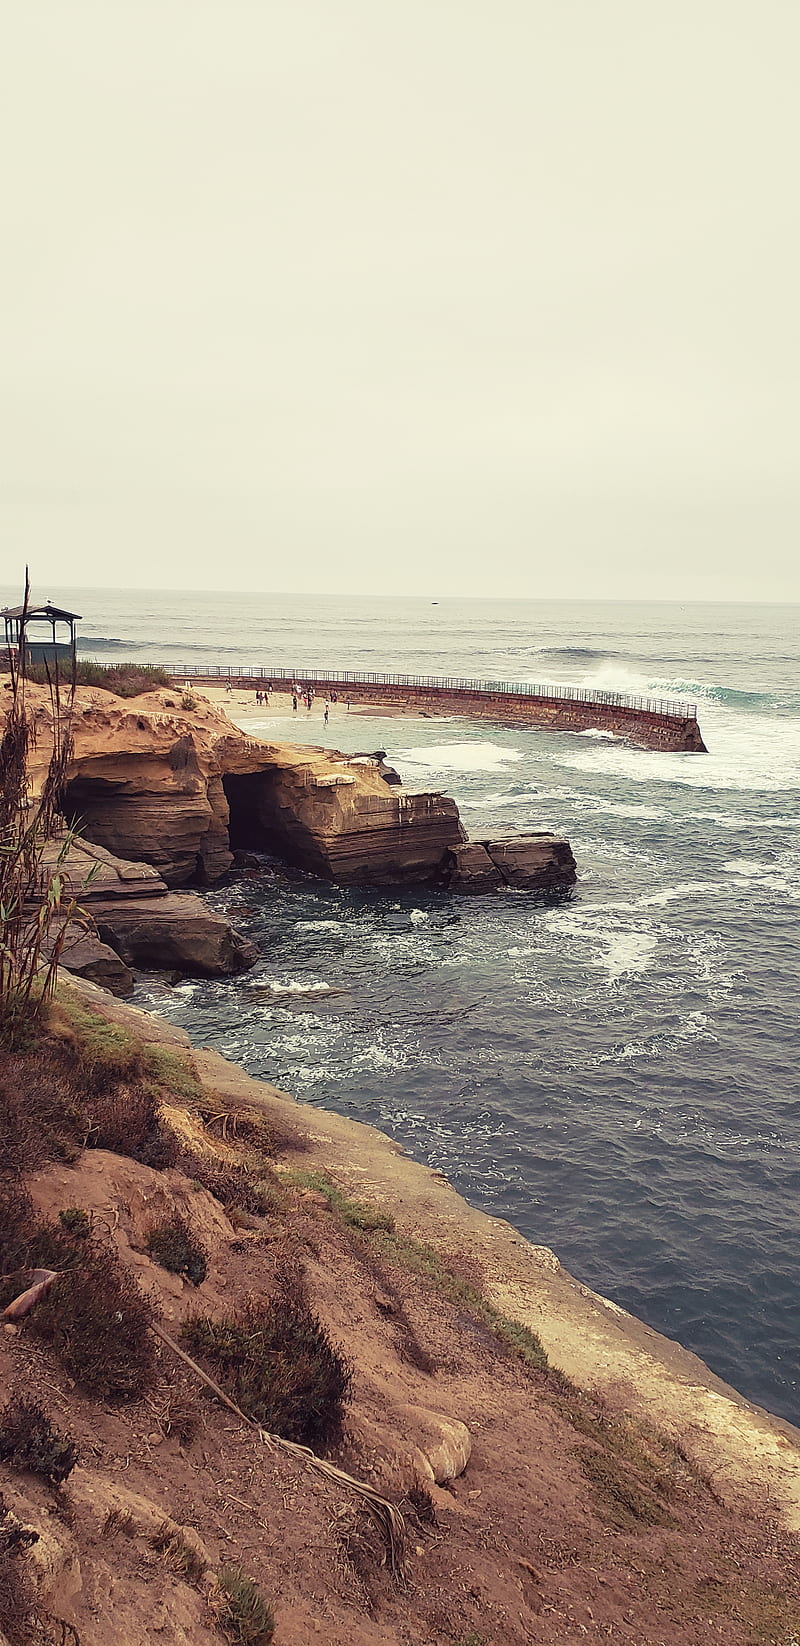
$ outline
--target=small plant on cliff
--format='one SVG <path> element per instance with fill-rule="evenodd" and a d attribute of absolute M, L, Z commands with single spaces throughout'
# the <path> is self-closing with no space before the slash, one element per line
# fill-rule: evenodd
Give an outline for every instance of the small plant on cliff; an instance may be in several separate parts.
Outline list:
<path fill-rule="evenodd" d="M 351 1367 L 334 1345 L 308 1304 L 301 1272 L 287 1267 L 278 1274 L 275 1292 L 269 1300 L 248 1298 L 241 1309 L 229 1317 L 194 1316 L 184 1327 L 184 1338 L 193 1351 L 212 1365 L 219 1380 L 244 1413 L 266 1429 L 320 1452 L 340 1440 L 352 1376 Z"/>
<path fill-rule="evenodd" d="M 46 669 L 50 698 L 47 735 L 51 753 L 39 794 L 34 793 L 30 760 L 38 735 L 37 723 L 26 704 L 26 671 L 23 645 L 19 659 L 11 655 L 10 694 L 0 745 L 0 1038 L 11 1047 L 19 1044 L 55 987 L 58 963 L 69 923 L 79 912 L 66 893 L 64 865 L 72 836 L 63 828 L 61 801 L 72 749 L 71 723 L 74 680 L 63 693 L 57 669 Z M 30 602 L 27 574 L 23 604 L 23 625 Z"/>
<path fill-rule="evenodd" d="M 270 1607 L 256 1586 L 238 1567 L 228 1566 L 220 1570 L 218 1580 L 221 1604 L 218 1615 L 220 1627 L 233 1646 L 269 1646 L 274 1634 L 274 1617 Z"/>
<path fill-rule="evenodd" d="M 207 1271 L 207 1256 L 201 1244 L 194 1235 L 185 1217 L 176 1212 L 168 1219 L 150 1229 L 147 1240 L 149 1254 L 163 1267 L 169 1271 L 186 1277 L 195 1286 L 200 1285 L 205 1278 Z"/>
<path fill-rule="evenodd" d="M 11 1400 L 0 1414 L 0 1460 L 19 1470 L 26 1470 L 38 1475 L 53 1485 L 62 1484 L 73 1468 L 78 1458 L 78 1450 L 74 1443 L 55 1428 L 37 1402 L 20 1396 Z"/>

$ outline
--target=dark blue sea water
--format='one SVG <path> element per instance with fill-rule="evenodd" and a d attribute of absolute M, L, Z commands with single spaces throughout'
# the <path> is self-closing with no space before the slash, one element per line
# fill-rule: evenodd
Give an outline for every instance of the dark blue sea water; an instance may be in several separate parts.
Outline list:
<path fill-rule="evenodd" d="M 559 734 L 451 720 L 370 720 L 335 711 L 325 740 L 345 750 L 383 748 L 411 786 L 444 788 L 457 798 L 470 833 L 549 827 L 568 833 L 579 863 L 580 881 L 571 902 L 547 907 L 520 893 L 468 900 L 442 894 L 349 892 L 309 880 L 249 882 L 210 895 L 258 940 L 264 958 L 243 980 L 141 988 L 138 997 L 298 1097 L 373 1122 L 445 1173 L 465 1197 L 554 1249 L 573 1274 L 695 1351 L 753 1400 L 800 1421 L 800 1083 L 798 1079 L 796 947 L 800 866 L 800 690 L 796 607 L 329 599 L 49 592 L 82 610 L 86 651 L 154 659 L 394 669 L 561 682 L 697 699 L 708 757 L 637 751 L 601 734 Z M 317 715 L 292 727 L 297 740 L 324 741 Z M 261 729 L 269 740 L 286 735 L 286 722 L 265 716 Z"/>

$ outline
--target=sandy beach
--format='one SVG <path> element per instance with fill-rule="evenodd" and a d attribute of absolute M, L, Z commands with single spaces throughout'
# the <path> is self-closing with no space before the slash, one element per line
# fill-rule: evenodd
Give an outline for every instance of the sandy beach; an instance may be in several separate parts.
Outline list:
<path fill-rule="evenodd" d="M 420 710 L 364 702 L 354 703 L 348 711 L 345 699 L 329 705 L 329 719 L 327 728 L 324 724 L 325 697 L 315 696 L 310 712 L 299 699 L 297 712 L 292 709 L 292 693 L 277 690 L 270 693 L 267 707 L 256 703 L 254 690 L 232 689 L 229 693 L 224 686 L 190 685 L 189 689 L 198 697 L 204 697 L 216 707 L 222 709 L 238 724 L 264 719 L 265 715 L 284 718 L 293 724 L 317 723 L 326 736 L 330 736 L 333 728 L 345 719 L 357 716 L 396 718 L 420 718 Z"/>

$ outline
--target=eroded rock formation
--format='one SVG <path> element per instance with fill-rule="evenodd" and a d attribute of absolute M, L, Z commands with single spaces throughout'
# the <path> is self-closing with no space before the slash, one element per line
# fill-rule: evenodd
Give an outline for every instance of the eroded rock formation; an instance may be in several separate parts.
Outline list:
<path fill-rule="evenodd" d="M 129 994 L 133 987 L 132 967 L 176 970 L 198 976 L 222 976 L 241 972 L 255 963 L 258 950 L 196 894 L 171 892 L 156 871 L 146 863 L 122 861 L 104 849 L 84 840 L 76 840 L 66 852 L 58 841 L 51 843 L 45 861 L 52 869 L 59 860 L 67 896 L 75 899 L 83 916 L 69 925 L 61 962 L 70 971 L 99 983 L 118 995 Z"/>
<path fill-rule="evenodd" d="M 502 842 L 487 857 L 485 845 L 465 852 L 467 841 L 455 801 L 444 794 L 407 792 L 379 754 L 349 756 L 320 748 L 258 742 L 235 727 L 225 714 L 200 696 L 185 710 L 177 694 L 161 690 L 124 702 L 96 688 L 79 688 L 74 717 L 74 749 L 64 805 L 85 838 L 120 858 L 151 865 L 168 888 L 217 882 L 233 864 L 232 848 L 270 852 L 291 865 L 346 885 L 442 884 L 445 862 L 455 891 L 475 891 L 502 884 L 520 888 L 573 883 L 575 865 L 567 844 L 549 835 Z M 39 773 L 46 769 L 50 704 L 42 688 L 29 687 L 30 702 L 37 707 Z M 129 926 L 118 947 L 124 958 L 136 952 Z"/>
<path fill-rule="evenodd" d="M 445 859 L 442 878 L 450 891 L 465 893 L 481 893 L 503 889 L 547 891 L 565 889 L 575 884 L 577 875 L 575 859 L 568 841 L 549 832 L 531 832 L 526 834 L 479 842 L 471 842 L 449 849 Z"/>

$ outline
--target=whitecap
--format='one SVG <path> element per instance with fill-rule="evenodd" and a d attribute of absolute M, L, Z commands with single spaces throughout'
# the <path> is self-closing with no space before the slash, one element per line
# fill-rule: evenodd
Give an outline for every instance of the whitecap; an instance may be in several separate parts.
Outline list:
<path fill-rule="evenodd" d="M 295 980 L 291 980 L 287 982 L 279 982 L 269 980 L 266 985 L 274 995 L 319 995 L 331 992 L 331 985 L 325 982 L 306 982 Z"/>
<path fill-rule="evenodd" d="M 325 931 L 342 932 L 342 922 L 331 919 L 322 919 L 320 920 L 308 920 L 295 922 L 295 931 L 300 932 L 320 932 Z"/>
<path fill-rule="evenodd" d="M 414 908 L 411 912 L 409 917 L 412 924 L 417 925 L 423 924 L 429 920 L 429 914 L 422 910 Z"/>
<path fill-rule="evenodd" d="M 523 758 L 522 752 L 487 741 L 475 741 L 425 746 L 403 750 L 394 757 L 396 761 L 434 770 L 474 772 L 500 770 L 504 764 L 517 761 Z"/>

